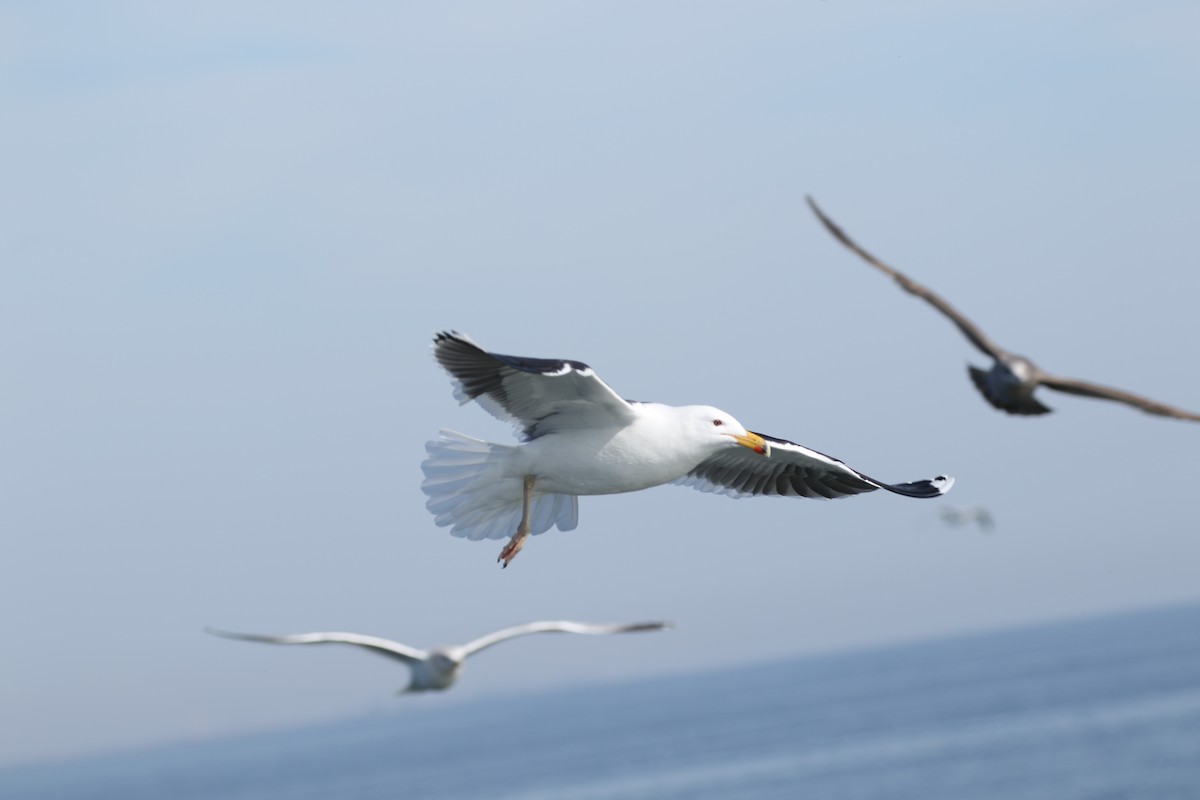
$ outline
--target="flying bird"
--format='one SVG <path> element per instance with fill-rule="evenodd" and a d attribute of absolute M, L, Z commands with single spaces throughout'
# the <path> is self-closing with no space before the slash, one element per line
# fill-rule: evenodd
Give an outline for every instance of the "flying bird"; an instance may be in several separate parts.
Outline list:
<path fill-rule="evenodd" d="M 1010 352 L 997 345 L 973 323 L 937 294 L 881 261 L 858 245 L 837 225 L 824 214 L 812 198 L 806 199 L 818 218 L 836 239 L 867 262 L 891 277 L 906 291 L 924 300 L 951 320 L 973 345 L 994 360 L 991 368 L 986 370 L 972 365 L 967 366 L 971 379 L 984 398 L 996 408 L 1015 415 L 1041 415 L 1053 410 L 1034 397 L 1034 391 L 1040 386 L 1065 393 L 1121 402 L 1155 415 L 1200 422 L 1200 414 L 1163 404 L 1125 391 L 1080 380 L 1050 374 L 1037 367 L 1030 359 Z"/>
<path fill-rule="evenodd" d="M 230 632 L 212 628 L 204 628 L 207 633 L 227 638 L 276 644 L 346 644 L 358 646 L 405 663 L 410 667 L 410 683 L 400 694 L 432 690 L 444 690 L 454 684 L 466 658 L 488 647 L 513 638 L 531 634 L 557 632 L 595 635 L 663 630 L 674 626 L 669 622 L 647 622 L 627 624 L 596 624 L 567 621 L 538 621 L 501 629 L 462 645 L 441 647 L 424 650 L 379 637 L 347 632 L 319 632 L 288 635 L 266 635 Z"/>
<path fill-rule="evenodd" d="M 941 510 L 941 516 L 944 522 L 953 527 L 958 527 L 969 524 L 975 524 L 984 532 L 991 532 L 995 526 L 994 519 L 988 509 L 979 505 L 969 506 L 944 506 Z"/>
<path fill-rule="evenodd" d="M 506 567 L 531 533 L 537 535 L 555 526 L 564 531 L 577 527 L 577 496 L 631 492 L 673 482 L 735 497 L 762 495 L 834 498 L 882 489 L 909 497 L 932 498 L 948 492 L 954 480 L 946 476 L 909 483 L 885 484 L 858 472 L 837 459 L 789 441 L 752 432 L 727 413 L 707 405 L 675 406 L 622 399 L 587 365 L 578 361 L 520 357 L 487 352 L 462 333 L 444 332 L 434 336 L 434 358 L 450 374 L 459 403 L 474 400 L 499 419 L 514 423 L 521 445 L 502 445 L 443 430 L 439 439 L 428 443 L 422 487 L 437 525 L 450 527 L 453 535 L 474 540 L 511 537 L 497 559 Z"/>

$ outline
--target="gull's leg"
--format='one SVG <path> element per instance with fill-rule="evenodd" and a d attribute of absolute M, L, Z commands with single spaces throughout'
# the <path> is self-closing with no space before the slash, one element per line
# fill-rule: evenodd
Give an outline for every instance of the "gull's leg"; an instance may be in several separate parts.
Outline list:
<path fill-rule="evenodd" d="M 534 478 L 531 474 L 524 477 L 523 498 L 523 514 L 516 532 L 502 550 L 497 560 L 502 562 L 502 568 L 506 568 L 509 563 L 523 547 L 524 539 L 529 535 L 529 524 L 531 497 L 531 493 L 534 483 Z"/>

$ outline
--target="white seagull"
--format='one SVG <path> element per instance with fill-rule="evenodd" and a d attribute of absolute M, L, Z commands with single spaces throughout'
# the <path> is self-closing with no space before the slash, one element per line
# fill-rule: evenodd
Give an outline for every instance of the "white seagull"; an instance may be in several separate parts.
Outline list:
<path fill-rule="evenodd" d="M 726 412 L 710 406 L 675 406 L 622 399 L 585 364 L 577 361 L 519 357 L 486 352 L 463 333 L 443 332 L 434 337 L 434 357 L 451 374 L 459 403 L 474 400 L 499 419 L 514 422 L 522 445 L 495 444 L 443 429 L 440 439 L 428 443 L 422 487 L 437 525 L 450 527 L 453 535 L 474 540 L 511 537 L 497 559 L 505 566 L 520 551 L 526 537 L 556 527 L 565 531 L 577 527 L 577 496 L 631 492 L 673 482 L 735 497 L 762 495 L 834 498 L 882 489 L 909 497 L 932 498 L 948 492 L 954 480 L 946 476 L 909 483 L 885 484 L 863 474 L 834 458 L 786 440 L 751 432 Z"/>
<path fill-rule="evenodd" d="M 890 276 L 906 291 L 926 301 L 950 320 L 976 348 L 994 360 L 989 371 L 969 364 L 968 369 L 973 383 L 986 400 L 996 408 L 1015 415 L 1039 415 L 1053 411 L 1033 396 L 1034 390 L 1041 386 L 1065 393 L 1121 402 L 1150 414 L 1200 422 L 1200 414 L 1167 405 L 1121 390 L 1076 379 L 1053 375 L 1042 370 L 1029 359 L 1006 350 L 994 343 L 973 323 L 937 294 L 881 261 L 857 244 L 837 225 L 823 213 L 812 198 L 808 196 L 807 201 L 819 220 L 836 239 L 871 265 Z"/>
<path fill-rule="evenodd" d="M 266 635 L 231 632 L 205 627 L 207 633 L 227 638 L 278 644 L 325 644 L 330 643 L 356 645 L 406 663 L 410 668 L 410 684 L 398 694 L 447 689 L 453 685 L 466 658 L 488 647 L 509 639 L 530 634 L 557 632 L 583 634 L 607 634 L 663 630 L 674 626 L 669 622 L 647 622 L 627 624 L 596 624 L 567 621 L 538 621 L 501 629 L 462 645 L 440 647 L 424 650 L 379 637 L 348 632 L 319 632 L 288 635 Z"/>

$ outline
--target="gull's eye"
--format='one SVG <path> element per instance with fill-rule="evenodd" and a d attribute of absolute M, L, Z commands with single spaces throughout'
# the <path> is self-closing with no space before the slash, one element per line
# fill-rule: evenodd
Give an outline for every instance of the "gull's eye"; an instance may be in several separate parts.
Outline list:
<path fill-rule="evenodd" d="M 723 421 L 719 419 L 714 419 L 712 422 L 713 425 L 718 427 L 723 425 Z"/>

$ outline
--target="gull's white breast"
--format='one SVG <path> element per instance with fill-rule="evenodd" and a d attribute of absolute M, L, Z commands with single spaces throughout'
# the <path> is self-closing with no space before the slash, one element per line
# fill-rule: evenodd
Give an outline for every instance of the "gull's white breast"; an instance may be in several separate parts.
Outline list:
<path fill-rule="evenodd" d="M 522 474 L 535 475 L 535 492 L 580 495 L 608 494 L 636 491 L 672 482 L 683 476 L 709 455 L 715 439 L 700 440 L 686 435 L 685 420 L 677 408 L 659 404 L 645 403 L 636 405 L 639 413 L 629 425 L 571 429 L 548 434 L 521 446 L 514 464 Z"/>

